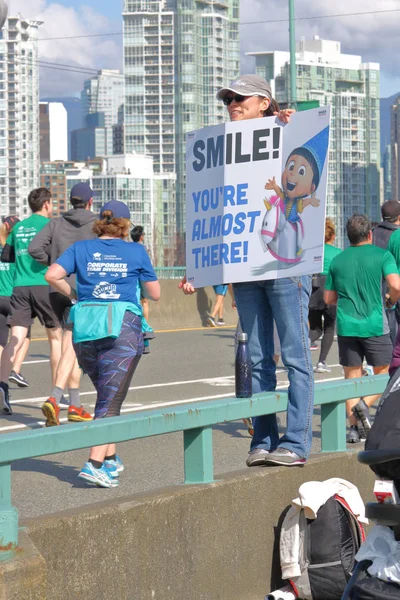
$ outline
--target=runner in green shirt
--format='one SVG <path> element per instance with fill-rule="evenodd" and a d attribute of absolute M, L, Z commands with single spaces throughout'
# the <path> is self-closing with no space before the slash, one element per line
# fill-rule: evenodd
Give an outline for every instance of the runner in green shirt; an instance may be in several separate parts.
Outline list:
<path fill-rule="evenodd" d="M 42 265 L 32 258 L 28 252 L 28 248 L 29 244 L 39 231 L 44 228 L 50 219 L 42 214 L 34 213 L 28 218 L 16 224 L 7 240 L 7 245 L 13 248 L 15 257 L 15 279 L 14 283 L 15 287 L 38 286 L 49 286 L 45 280 L 45 274 L 48 267 Z"/>
<path fill-rule="evenodd" d="M 29 195 L 28 202 L 33 214 L 28 218 L 16 224 L 6 242 L 1 255 L 1 261 L 5 263 L 15 263 L 15 273 L 14 286 L 11 297 L 11 316 L 10 321 L 12 343 L 8 343 L 4 349 L 1 360 L 0 387 L 0 403 L 4 414 L 11 415 L 12 411 L 9 399 L 9 391 L 8 380 L 17 354 L 25 342 L 33 318 L 38 317 L 41 324 L 45 326 L 50 345 L 50 362 L 53 376 L 60 358 L 61 350 L 61 330 L 50 303 L 48 285 L 44 278 L 47 268 L 31 258 L 28 252 L 28 246 L 33 237 L 47 224 L 52 213 L 51 192 L 45 188 L 34 189 Z"/>
<path fill-rule="evenodd" d="M 318 349 L 317 345 L 314 346 L 315 342 L 322 336 L 319 359 L 314 371 L 318 373 L 329 373 L 331 370 L 326 361 L 334 340 L 336 317 L 336 306 L 327 305 L 324 301 L 323 296 L 327 274 L 328 274 L 330 265 L 334 257 L 341 253 L 341 250 L 333 246 L 336 234 L 335 226 L 332 220 L 327 218 L 325 222 L 325 235 L 324 260 L 323 273 L 313 276 L 313 286 L 309 304 L 309 318 L 311 350 Z"/>
<path fill-rule="evenodd" d="M 343 251 L 333 245 L 335 238 L 335 233 L 333 233 L 333 237 L 329 241 L 325 243 L 324 248 L 324 263 L 322 275 L 327 276 L 333 259 Z"/>
<path fill-rule="evenodd" d="M 11 308 L 10 299 L 14 286 L 15 264 L 0 262 L 0 360 L 4 348 L 8 342 L 9 332 L 8 320 L 11 314 Z M 20 387 L 27 387 L 30 385 L 21 373 L 22 364 L 25 359 L 29 347 L 30 339 L 30 329 L 28 336 L 17 355 L 9 379 Z M 9 238 L 13 228 L 19 221 L 18 217 L 14 216 L 9 216 L 4 218 L 0 228 L 0 256 L 4 246 Z"/>
<path fill-rule="evenodd" d="M 382 285 L 385 279 L 389 287 L 387 298 L 388 307 L 395 305 L 400 296 L 400 279 L 395 261 L 391 253 L 381 248 L 371 245 L 372 241 L 371 223 L 366 216 L 355 214 L 347 222 L 347 233 L 351 246 L 332 260 L 326 283 L 324 297 L 326 304 L 338 304 L 337 325 L 340 364 L 344 367 L 345 379 L 362 377 L 362 367 L 364 358 L 373 367 L 375 374 L 387 373 L 392 354 L 392 346 L 387 319 L 382 297 Z M 351 426 L 348 442 L 356 443 L 365 438 L 371 426 L 369 408 L 376 401 L 377 395 L 362 399 L 347 400 L 347 413 Z"/>

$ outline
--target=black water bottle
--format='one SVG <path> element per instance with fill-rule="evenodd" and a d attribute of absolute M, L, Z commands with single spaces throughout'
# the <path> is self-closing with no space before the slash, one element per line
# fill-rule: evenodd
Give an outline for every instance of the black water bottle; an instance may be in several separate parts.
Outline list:
<path fill-rule="evenodd" d="M 237 349 L 235 363 L 235 393 L 237 398 L 248 398 L 252 397 L 252 366 L 248 344 L 248 337 L 246 333 L 238 333 L 236 337 L 237 343 L 238 344 Z"/>

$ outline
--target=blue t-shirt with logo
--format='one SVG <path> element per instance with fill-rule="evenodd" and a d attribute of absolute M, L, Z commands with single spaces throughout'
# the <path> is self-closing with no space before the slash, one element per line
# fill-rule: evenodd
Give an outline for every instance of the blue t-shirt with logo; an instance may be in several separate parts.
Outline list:
<path fill-rule="evenodd" d="M 152 266 L 148 255 L 143 245 L 135 243 L 129 243 L 119 239 L 96 239 L 76 242 L 60 256 L 56 263 L 64 268 L 68 275 L 76 272 L 77 280 L 77 292 L 79 303 L 92 300 L 108 302 L 112 301 L 131 302 L 139 306 L 137 287 L 138 283 L 156 281 L 157 277 Z"/>

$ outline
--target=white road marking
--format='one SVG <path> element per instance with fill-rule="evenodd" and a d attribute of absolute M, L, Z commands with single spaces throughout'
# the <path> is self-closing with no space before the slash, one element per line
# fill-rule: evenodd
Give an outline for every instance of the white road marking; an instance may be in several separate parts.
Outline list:
<path fill-rule="evenodd" d="M 120 413 L 129 413 L 138 412 L 142 410 L 154 409 L 198 402 L 205 400 L 216 400 L 231 397 L 232 393 L 224 394 L 209 396 L 196 397 L 178 401 L 173 401 L 161 403 L 157 403 L 137 405 L 132 405 L 132 407 L 128 407 L 129 405 L 122 409 Z M 35 421 L 25 424 L 20 424 L 3 427 L 0 427 L 0 432 L 7 432 L 24 429 L 33 429 L 44 426 L 44 421 Z M 334 377 L 332 378 L 318 380 L 322 382 L 320 383 L 344 379 L 343 377 Z M 286 383 L 276 386 L 278 390 L 287 388 L 287 381 Z M 67 418 L 61 418 L 59 422 L 63 423 L 67 422 Z M 170 384 L 155 384 L 156 386 L 161 385 L 172 385 Z M 196 382 L 205 380 L 193 380 Z M 141 389 L 148 386 L 141 386 Z M 25 402 L 23 401 L 15 401 L 18 402 Z"/>
<path fill-rule="evenodd" d="M 48 363 L 50 362 L 49 359 L 45 359 L 47 360 L 40 360 L 26 361 L 21 364 L 25 365 L 34 364 Z"/>
<path fill-rule="evenodd" d="M 153 384 L 140 386 L 134 386 L 129 388 L 129 391 L 134 391 L 158 388 L 187 385 L 187 384 L 204 383 L 209 384 L 213 381 L 231 380 L 233 376 L 229 376 L 209 379 L 199 379 L 180 381 Z M 11 405 L 18 404 L 30 404 L 40 402 L 47 400 L 48 396 L 43 397 L 38 397 L 11 401 Z M 84 396 L 95 395 L 97 391 L 94 390 L 86 392 L 81 392 L 79 396 Z"/>
<path fill-rule="evenodd" d="M 167 387 L 179 386 L 198 383 L 202 384 L 206 384 L 214 386 L 221 386 L 226 387 L 230 385 L 234 385 L 234 376 L 232 375 L 213 378 L 206 378 L 171 382 L 137 386 L 133 386 L 129 388 L 129 391 L 137 391 L 149 389 L 153 389 Z M 43 402 L 48 399 L 48 395 L 43 397 L 38 397 L 16 400 L 11 400 L 11 405 L 24 404 L 33 404 Z M 79 396 L 88 396 L 97 394 L 94 390 L 86 392 L 81 392 Z M 285 369 L 278 369 L 276 374 L 285 373 Z M 330 381 L 333 379 L 319 379 L 316 381 Z M 341 365 L 330 365 L 333 368 Z M 341 379 L 340 378 L 333 378 L 335 379 Z"/>

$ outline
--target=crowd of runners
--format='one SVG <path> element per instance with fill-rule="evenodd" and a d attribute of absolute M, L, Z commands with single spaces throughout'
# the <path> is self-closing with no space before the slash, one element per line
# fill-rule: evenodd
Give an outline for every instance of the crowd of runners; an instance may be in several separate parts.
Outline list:
<path fill-rule="evenodd" d="M 4 217 L 0 230 L 1 255 L 0 270 L 0 402 L 4 415 L 12 415 L 9 381 L 25 387 L 29 385 L 20 369 L 28 349 L 32 323 L 36 317 L 45 328 L 49 343 L 52 390 L 42 409 L 47 426 L 59 426 L 60 405 L 68 404 L 68 421 L 90 421 L 93 417 L 81 404 L 79 388 L 82 371 L 89 376 L 97 392 L 94 418 L 118 416 L 141 355 L 147 352 L 154 333 L 147 321 L 149 300 L 157 301 L 160 296 L 160 286 L 145 247 L 143 227 L 132 225 L 128 205 L 112 200 L 102 207 L 98 216 L 91 211 L 94 193 L 87 183 L 78 183 L 70 192 L 71 209 L 61 217 L 52 218 L 52 196 L 47 188 L 33 189 L 28 199 L 32 215 L 21 222 L 14 216 Z M 382 222 L 373 227 L 366 215 L 355 214 L 347 222 L 348 247 L 342 251 L 335 247 L 335 222 L 326 219 L 324 272 L 318 274 L 232 284 L 228 288 L 238 312 L 241 330 L 247 334 L 253 370 L 253 393 L 276 390 L 276 364 L 280 356 L 289 373 L 287 429 L 280 438 L 276 414 L 254 418 L 254 431 L 246 463 L 249 467 L 273 464 L 292 466 L 304 466 L 311 450 L 314 397 L 314 372 L 329 373 L 328 356 L 337 330 L 340 363 L 346 378 L 361 377 L 366 365 L 377 374 L 396 369 L 400 360 L 399 306 L 400 292 L 400 202 L 392 200 L 382 205 Z M 217 93 L 226 106 L 231 120 L 237 121 L 274 115 L 284 123 L 289 123 L 293 110 L 281 110 L 272 96 L 269 83 L 256 75 L 243 75 Z M 91 448 L 89 459 L 78 476 L 101 487 L 116 487 L 124 467 L 113 443 Z M 376 396 L 348 400 L 349 443 L 364 441 L 371 426 L 370 408 Z M 217 301 L 209 320 L 211 327 L 223 323 L 222 305 L 227 289 L 225 285 L 215 288 Z M 311 347 L 322 336 L 320 355 L 314 369 L 311 360 Z M 185 278 L 179 286 L 186 295 L 196 292 Z"/>

